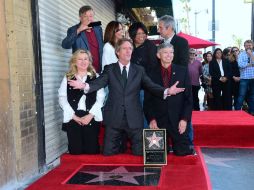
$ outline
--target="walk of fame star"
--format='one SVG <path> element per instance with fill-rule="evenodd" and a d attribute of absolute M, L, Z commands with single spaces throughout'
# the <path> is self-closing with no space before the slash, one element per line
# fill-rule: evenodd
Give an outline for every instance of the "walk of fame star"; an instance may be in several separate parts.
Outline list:
<path fill-rule="evenodd" d="M 206 155 L 208 154 L 203 154 L 206 163 L 209 164 L 216 166 L 221 166 L 230 168 L 234 168 L 232 166 L 226 163 L 226 162 L 230 161 L 239 160 L 236 158 L 229 158 L 213 157 Z"/>
<path fill-rule="evenodd" d="M 83 173 L 92 174 L 98 177 L 96 177 L 86 182 L 88 185 L 88 183 L 99 182 L 103 182 L 112 180 L 116 180 L 133 184 L 138 185 L 139 185 L 139 182 L 133 177 L 138 176 L 143 176 L 155 174 L 157 173 L 147 172 L 131 172 L 127 170 L 124 166 L 121 166 L 119 167 L 107 172 L 108 171 L 83 171 Z"/>
<path fill-rule="evenodd" d="M 163 137 L 159 137 L 155 135 L 157 134 L 154 132 L 153 131 L 153 135 L 149 137 L 145 137 L 149 140 L 149 148 L 150 148 L 154 145 L 156 145 L 159 149 L 160 147 L 159 141 L 162 139 L 163 139 Z"/>

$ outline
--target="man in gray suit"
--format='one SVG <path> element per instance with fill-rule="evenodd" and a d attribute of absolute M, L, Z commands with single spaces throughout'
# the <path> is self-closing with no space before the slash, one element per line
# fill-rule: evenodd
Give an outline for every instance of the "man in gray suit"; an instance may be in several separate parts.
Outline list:
<path fill-rule="evenodd" d="M 123 38 L 117 42 L 115 50 L 118 57 L 119 61 L 105 67 L 103 73 L 96 79 L 88 84 L 84 84 L 77 80 L 75 81 L 67 81 L 70 85 L 77 89 L 84 89 L 85 93 L 90 93 L 108 85 L 109 91 L 108 98 L 104 107 L 104 111 L 103 116 L 105 127 L 104 147 L 103 154 L 106 155 L 112 155 L 120 153 L 120 145 L 122 134 L 125 132 L 130 139 L 132 146 L 132 153 L 135 155 L 142 155 L 143 153 L 142 143 L 143 121 L 143 112 L 141 104 L 139 100 L 140 90 L 142 88 L 149 90 L 153 94 L 162 98 L 164 98 L 168 95 L 175 95 L 184 91 L 184 88 L 176 88 L 177 82 L 171 87 L 166 89 L 161 86 L 154 83 L 151 80 L 146 74 L 144 68 L 135 64 L 131 64 L 130 61 L 133 48 L 132 42 L 128 39 Z"/>

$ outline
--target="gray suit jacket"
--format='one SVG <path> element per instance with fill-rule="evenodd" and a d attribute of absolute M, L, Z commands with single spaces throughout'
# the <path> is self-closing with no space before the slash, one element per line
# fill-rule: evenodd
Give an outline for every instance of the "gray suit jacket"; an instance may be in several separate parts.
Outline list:
<path fill-rule="evenodd" d="M 121 124 L 123 117 L 125 111 L 128 123 L 130 128 L 143 128 L 143 111 L 142 106 L 140 100 L 140 93 L 141 87 L 148 90 L 155 95 L 163 98 L 163 94 L 165 89 L 161 86 L 154 83 L 152 81 L 147 75 L 143 67 L 131 63 L 129 70 L 127 83 L 125 89 L 123 86 L 121 73 L 120 68 L 118 62 L 110 65 L 105 66 L 103 73 L 98 78 L 93 81 L 89 83 L 90 88 L 89 93 L 97 90 L 108 85 L 109 91 L 108 98 L 104 107 L 103 114 L 103 118 L 104 124 L 108 127 L 119 128 Z"/>

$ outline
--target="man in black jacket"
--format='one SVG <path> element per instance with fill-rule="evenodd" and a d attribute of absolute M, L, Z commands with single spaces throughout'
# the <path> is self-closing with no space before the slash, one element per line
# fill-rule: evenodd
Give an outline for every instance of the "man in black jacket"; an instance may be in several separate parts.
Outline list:
<path fill-rule="evenodd" d="M 189 48 L 188 41 L 185 39 L 175 34 L 175 22 L 173 17 L 168 15 L 165 15 L 160 18 L 159 17 L 158 28 L 158 33 L 160 33 L 161 37 L 164 38 L 164 43 L 169 43 L 173 45 L 174 47 L 174 57 L 173 62 L 174 64 L 178 64 L 183 66 L 187 66 L 188 65 L 189 57 L 189 51 L 188 53 Z"/>
<path fill-rule="evenodd" d="M 184 91 L 174 96 L 170 96 L 165 99 L 159 98 L 153 95 L 149 91 L 145 91 L 144 112 L 150 127 L 153 129 L 162 128 L 166 129 L 168 134 L 172 140 L 172 146 L 174 154 L 180 156 L 188 155 L 196 153 L 191 146 L 191 142 L 188 133 L 189 128 L 187 126 L 187 122 L 191 121 L 192 109 L 192 99 L 191 86 L 189 77 L 188 68 L 174 64 L 172 62 L 174 55 L 174 50 L 172 45 L 168 43 L 163 43 L 158 47 L 158 51 L 157 55 L 161 62 L 158 66 L 151 71 L 148 74 L 153 81 L 154 82 L 167 88 L 173 84 L 178 83 L 177 87 L 184 88 Z"/>
<path fill-rule="evenodd" d="M 173 17 L 168 15 L 165 15 L 160 18 L 159 17 L 158 28 L 158 33 L 160 33 L 161 37 L 164 38 L 164 43 L 169 43 L 173 45 L 174 49 L 174 57 L 172 63 L 175 64 L 185 66 L 187 67 L 188 66 L 189 58 L 189 45 L 187 40 L 175 34 L 175 21 Z M 193 141 L 193 132 L 192 121 L 188 122 L 189 134 L 192 143 Z"/>

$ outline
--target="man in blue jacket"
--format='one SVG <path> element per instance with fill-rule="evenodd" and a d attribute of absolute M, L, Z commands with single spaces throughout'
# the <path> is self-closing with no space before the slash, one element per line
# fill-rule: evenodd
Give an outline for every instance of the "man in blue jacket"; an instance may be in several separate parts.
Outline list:
<path fill-rule="evenodd" d="M 68 49 L 72 48 L 72 52 L 74 52 L 78 49 L 83 49 L 88 50 L 91 52 L 93 59 L 93 65 L 96 70 L 97 73 L 100 73 L 101 69 L 101 62 L 103 47 L 103 39 L 102 30 L 101 26 L 88 27 L 90 23 L 94 22 L 94 12 L 91 6 L 84 6 L 79 9 L 79 11 L 80 23 L 69 28 L 67 32 L 67 36 L 63 39 L 62 43 L 62 47 L 66 49 Z"/>

